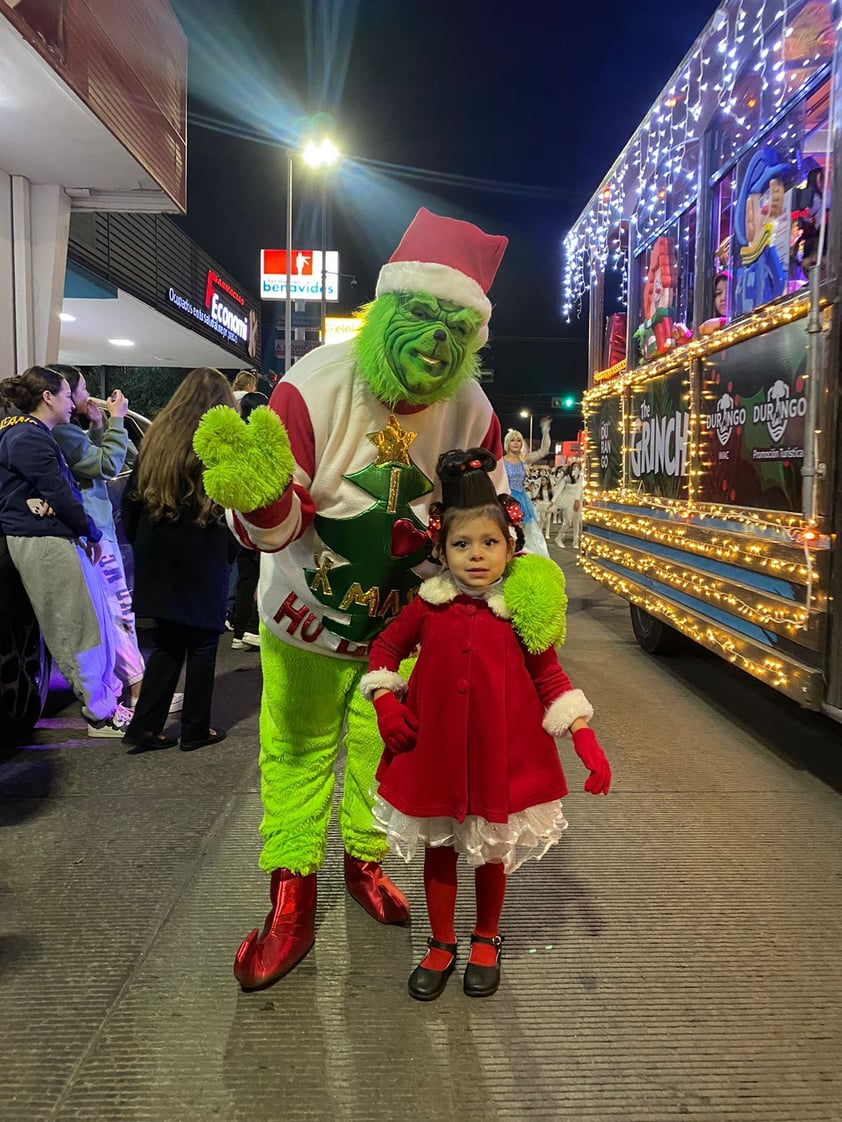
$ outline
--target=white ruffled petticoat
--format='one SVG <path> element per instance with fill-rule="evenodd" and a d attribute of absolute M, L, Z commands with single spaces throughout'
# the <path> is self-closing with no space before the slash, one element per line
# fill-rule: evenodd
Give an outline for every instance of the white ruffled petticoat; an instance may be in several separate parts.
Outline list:
<path fill-rule="evenodd" d="M 510 816 L 506 823 L 494 823 L 475 815 L 468 815 L 462 823 L 448 817 L 419 818 L 407 815 L 395 809 L 375 792 L 373 812 L 377 827 L 385 833 L 391 850 L 409 862 L 419 848 L 449 846 L 465 856 L 470 867 L 493 862 L 501 862 L 507 875 L 513 873 L 528 859 L 540 860 L 552 845 L 557 843 L 568 824 L 564 817 L 561 800 L 556 800 L 534 806 Z"/>

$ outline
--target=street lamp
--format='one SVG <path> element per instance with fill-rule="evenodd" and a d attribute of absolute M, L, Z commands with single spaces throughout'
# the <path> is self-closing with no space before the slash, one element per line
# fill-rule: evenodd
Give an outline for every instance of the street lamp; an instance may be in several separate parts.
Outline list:
<path fill-rule="evenodd" d="M 519 415 L 523 418 L 528 418 L 529 422 L 529 438 L 528 451 L 532 452 L 533 415 L 532 412 L 525 410 L 521 410 Z"/>
<path fill-rule="evenodd" d="M 286 282 L 285 305 L 284 358 L 284 373 L 288 372 L 292 359 L 292 300 L 291 291 L 293 243 L 292 239 L 293 217 L 293 172 L 295 151 L 287 148 L 287 196 L 286 219 Z M 307 143 L 301 153 L 304 160 L 312 169 L 324 168 L 336 163 L 341 156 L 335 144 L 326 137 L 318 141 L 312 140 Z M 325 318 L 326 259 L 325 233 L 325 186 L 323 182 L 322 208 L 322 326 Z"/>

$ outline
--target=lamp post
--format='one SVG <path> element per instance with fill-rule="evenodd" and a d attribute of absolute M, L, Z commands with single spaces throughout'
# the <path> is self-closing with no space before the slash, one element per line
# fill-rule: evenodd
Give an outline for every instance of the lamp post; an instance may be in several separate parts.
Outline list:
<path fill-rule="evenodd" d="M 293 174 L 295 150 L 287 148 L 287 196 L 286 219 L 286 281 L 285 304 L 284 357 L 284 372 L 287 373 L 292 363 L 292 296 L 291 291 L 293 243 L 292 239 L 293 221 Z M 336 163 L 341 155 L 334 142 L 327 138 L 319 140 L 311 140 L 305 146 L 301 154 L 308 166 L 314 169 L 326 168 Z M 322 321 L 321 336 L 323 341 L 324 332 L 326 271 L 326 188 L 323 182 L 322 201 Z"/>
<path fill-rule="evenodd" d="M 288 373 L 291 363 L 292 319 L 291 278 L 292 236 L 292 223 L 293 159 L 293 151 L 287 148 L 287 198 L 286 221 L 286 269 L 284 351 L 284 372 Z"/>
<path fill-rule="evenodd" d="M 303 157 L 308 166 L 314 169 L 325 169 L 336 164 L 340 157 L 339 150 L 333 141 L 328 138 L 322 138 L 321 140 L 308 142 L 303 151 Z M 326 309 L 326 225 L 327 191 L 326 174 L 323 173 L 321 201 L 321 289 L 320 340 L 324 343 Z"/>
<path fill-rule="evenodd" d="M 521 410 L 519 415 L 523 418 L 528 418 L 529 422 L 529 438 L 528 451 L 531 452 L 532 448 L 533 420 L 533 415 L 531 411 Z"/>

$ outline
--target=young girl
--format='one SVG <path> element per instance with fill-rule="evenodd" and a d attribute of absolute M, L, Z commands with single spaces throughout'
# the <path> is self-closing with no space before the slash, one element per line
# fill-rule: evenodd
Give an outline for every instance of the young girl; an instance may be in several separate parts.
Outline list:
<path fill-rule="evenodd" d="M 162 734 L 182 667 L 186 663 L 180 748 L 187 752 L 222 741 L 227 733 L 210 726 L 213 686 L 219 635 L 224 631 L 229 569 L 237 544 L 225 525 L 222 510 L 205 494 L 202 467 L 191 445 L 201 417 L 216 405 L 235 406 L 226 377 L 212 367 L 191 370 L 154 421 L 142 443 L 140 455 L 124 495 L 123 517 L 126 533 L 134 548 L 135 570 L 134 607 L 136 614 L 156 620 L 156 639 L 146 669 L 139 698 L 124 740 L 138 750 L 173 747 L 178 741 Z"/>
<path fill-rule="evenodd" d="M 505 570 L 522 538 L 507 512 L 520 513 L 510 495 L 498 499 L 488 474 L 496 468 L 494 458 L 483 449 L 443 453 L 437 466 L 443 494 L 436 550 L 444 571 L 424 582 L 417 596 L 371 645 L 369 670 L 360 683 L 364 697 L 373 698 L 385 750 L 377 773 L 378 789 L 374 812 L 393 849 L 409 861 L 419 846 L 425 847 L 424 883 L 432 934 L 427 955 L 408 979 L 409 994 L 420 1001 L 438 998 L 455 964 L 457 949 L 454 927 L 457 855 L 462 853 L 475 871 L 477 916 L 463 990 L 468 996 L 489 997 L 499 986 L 501 937 L 498 929 L 508 875 L 529 858 L 540 859 L 566 828 L 561 799 L 568 791 L 553 738 L 571 730 L 575 750 L 591 772 L 584 788 L 594 794 L 608 793 L 611 769 L 587 722 L 594 711 L 581 691 L 571 687 L 552 647 L 530 654 L 517 632 L 504 598 Z M 408 684 L 397 673 L 400 661 L 420 645 L 420 654 Z"/>
<path fill-rule="evenodd" d="M 533 483 L 532 496 L 534 506 L 539 527 L 545 538 L 549 539 L 551 535 L 551 523 L 554 510 L 553 499 L 554 494 L 549 474 L 545 472 L 541 472 Z"/>
<path fill-rule="evenodd" d="M 535 452 L 530 451 L 524 452 L 524 441 L 522 435 L 517 430 L 511 429 L 505 434 L 503 463 L 508 477 L 509 489 L 521 508 L 523 515 L 523 532 L 526 546 L 531 552 L 548 557 L 549 553 L 537 522 L 535 509 L 529 496 L 526 491 L 526 474 L 528 465 L 538 462 L 549 454 L 550 446 L 550 417 L 543 417 L 540 422 L 542 440 L 539 449 Z"/>
<path fill-rule="evenodd" d="M 564 538 L 569 527 L 572 534 L 572 545 L 575 550 L 579 548 L 581 530 L 584 480 L 581 471 L 581 464 L 574 462 L 565 469 L 561 484 L 556 493 L 556 506 L 561 516 L 561 521 L 556 539 L 556 545 L 560 548 L 564 548 Z"/>

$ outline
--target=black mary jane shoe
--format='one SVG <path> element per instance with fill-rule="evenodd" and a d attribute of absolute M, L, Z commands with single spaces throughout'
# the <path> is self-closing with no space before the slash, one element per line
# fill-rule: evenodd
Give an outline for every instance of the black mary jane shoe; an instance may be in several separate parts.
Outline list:
<path fill-rule="evenodd" d="M 469 961 L 466 967 L 463 982 L 463 989 L 465 994 L 470 997 L 488 997 L 493 995 L 499 987 L 501 973 L 500 962 L 504 937 L 500 935 L 492 938 L 485 937 L 472 933 L 470 937 L 471 944 L 478 943 L 495 947 L 497 951 L 496 963 L 492 966 L 486 966 L 473 963 Z"/>
<path fill-rule="evenodd" d="M 432 1001 L 439 997 L 446 985 L 447 981 L 455 966 L 457 950 L 457 944 L 444 942 L 431 937 L 426 942 L 429 948 L 436 948 L 449 952 L 452 960 L 444 970 L 438 970 L 417 966 L 408 979 L 408 992 L 411 997 L 420 1001 Z"/>

